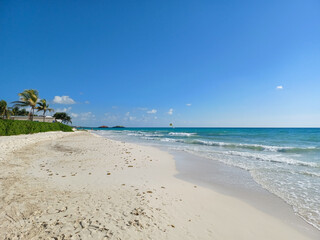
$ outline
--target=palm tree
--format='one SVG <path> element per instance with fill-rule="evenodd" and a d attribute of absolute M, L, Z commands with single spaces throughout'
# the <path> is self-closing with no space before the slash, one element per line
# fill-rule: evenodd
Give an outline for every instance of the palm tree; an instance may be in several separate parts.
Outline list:
<path fill-rule="evenodd" d="M 18 116 L 19 115 L 19 111 L 20 111 L 19 107 L 15 106 L 17 107 L 12 107 L 10 108 L 11 112 L 14 116 Z"/>
<path fill-rule="evenodd" d="M 48 105 L 46 99 L 41 99 L 39 103 L 38 101 L 38 104 L 37 111 L 43 111 L 43 122 L 45 121 L 45 117 L 46 111 L 47 111 L 51 112 L 55 110 L 51 108 L 49 108 L 49 103 Z"/>
<path fill-rule="evenodd" d="M 12 102 L 16 104 L 13 106 L 24 107 L 31 107 L 31 110 L 29 114 L 29 118 L 32 122 L 33 120 L 34 110 L 36 107 L 38 100 L 38 91 L 33 89 L 29 89 L 25 90 L 21 93 L 17 94 L 20 96 L 20 101 L 18 101 Z"/>
<path fill-rule="evenodd" d="M 71 123 L 72 125 L 71 117 L 65 112 L 58 112 L 54 114 L 53 117 L 56 117 L 54 118 L 62 120 L 62 123 L 66 123 L 64 124 Z"/>
<path fill-rule="evenodd" d="M 1 100 L 0 103 L 0 117 L 1 115 L 4 120 L 5 116 L 7 120 L 10 116 L 10 110 L 8 109 L 7 102 L 5 100 Z"/>
<path fill-rule="evenodd" d="M 27 111 L 25 111 L 27 110 L 23 108 L 21 109 L 17 106 L 13 107 L 11 107 L 9 108 L 12 115 L 17 116 L 28 116 L 29 112 Z"/>

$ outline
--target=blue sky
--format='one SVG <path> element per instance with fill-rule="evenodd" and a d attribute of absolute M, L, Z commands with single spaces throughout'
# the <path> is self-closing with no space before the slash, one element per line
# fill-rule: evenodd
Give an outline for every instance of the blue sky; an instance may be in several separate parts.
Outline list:
<path fill-rule="evenodd" d="M 65 111 L 72 115 L 74 124 L 90 126 L 119 124 L 127 126 L 168 126 L 171 121 L 177 126 L 210 126 L 214 127 L 233 126 L 247 127 L 268 126 L 309 126 L 320 127 L 320 0 L 260 1 L 115 1 L 24 1 L 0 1 L 0 98 L 9 102 L 18 100 L 17 94 L 25 89 L 33 88 L 38 89 L 41 97 L 47 99 L 56 110 Z"/>

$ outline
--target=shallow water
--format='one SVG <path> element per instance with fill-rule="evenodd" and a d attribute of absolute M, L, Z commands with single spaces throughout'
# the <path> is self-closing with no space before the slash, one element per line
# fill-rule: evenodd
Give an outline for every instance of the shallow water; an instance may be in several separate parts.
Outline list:
<path fill-rule="evenodd" d="M 274 129 L 268 128 L 179 128 L 126 128 L 124 129 L 95 129 L 99 135 L 119 140 L 125 140 L 161 146 L 169 147 L 170 149 L 183 151 L 198 155 L 212 160 L 221 162 L 247 170 L 251 175 L 255 181 L 263 187 L 281 198 L 291 205 L 296 213 L 318 229 L 320 229 L 320 129 L 296 129 L 278 128 Z"/>

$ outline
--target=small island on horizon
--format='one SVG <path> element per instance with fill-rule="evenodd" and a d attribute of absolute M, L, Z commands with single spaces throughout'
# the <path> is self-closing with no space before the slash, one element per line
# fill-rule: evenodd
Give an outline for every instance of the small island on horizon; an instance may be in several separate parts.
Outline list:
<path fill-rule="evenodd" d="M 119 125 L 117 125 L 112 127 L 111 128 L 124 128 L 126 127 Z M 109 128 L 108 126 L 104 125 L 100 126 L 97 128 Z"/>

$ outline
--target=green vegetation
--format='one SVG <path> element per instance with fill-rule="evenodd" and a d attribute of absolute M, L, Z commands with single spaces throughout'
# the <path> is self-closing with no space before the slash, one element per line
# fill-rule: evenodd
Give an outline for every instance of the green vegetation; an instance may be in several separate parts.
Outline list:
<path fill-rule="evenodd" d="M 64 124 L 71 123 L 72 125 L 71 117 L 65 112 L 58 112 L 54 114 L 53 117 L 56 117 L 54 118 L 62 120 L 62 123 L 66 123 Z"/>
<path fill-rule="evenodd" d="M 33 117 L 36 116 L 33 111 L 37 110 L 37 112 L 41 111 L 43 112 L 42 117 L 43 115 L 43 123 L 45 120 L 46 112 L 54 112 L 54 109 L 50 108 L 48 103 L 47 103 L 46 99 L 40 99 L 38 90 L 33 89 L 27 89 L 22 92 L 18 94 L 20 98 L 19 101 L 14 101 L 12 107 L 8 107 L 7 101 L 3 100 L 0 101 L 0 119 L 10 119 L 10 115 L 17 116 L 28 116 L 29 120 L 33 121 Z M 52 116 L 63 121 L 61 122 L 67 124 L 72 123 L 71 118 L 67 113 L 63 112 L 59 112 Z M 24 109 L 28 107 L 32 108 L 30 112 Z"/>
<path fill-rule="evenodd" d="M 11 115 L 16 116 L 28 116 L 29 114 L 29 113 L 26 109 L 22 108 L 21 109 L 17 106 L 10 108 L 11 112 Z"/>
<path fill-rule="evenodd" d="M 22 92 L 18 94 L 21 100 L 12 102 L 14 104 L 12 107 L 8 107 L 7 101 L 3 100 L 0 101 L 0 136 L 6 136 L 24 134 L 28 134 L 41 132 L 56 131 L 60 131 L 69 132 L 73 130 L 70 126 L 60 123 L 51 123 L 45 122 L 45 118 L 46 112 L 50 112 L 54 111 L 49 105 L 45 99 L 40 99 L 38 91 L 33 89 L 27 89 Z M 63 123 L 72 123 L 71 118 L 68 114 L 64 113 L 57 113 L 53 116 L 57 119 L 61 119 Z M 33 116 L 37 116 L 34 114 L 34 110 L 41 111 L 43 112 L 43 122 L 33 122 Z M 14 120 L 9 119 L 11 115 L 16 116 L 27 116 L 32 121 Z M 30 107 L 31 111 L 30 112 L 25 109 L 26 107 Z"/>
<path fill-rule="evenodd" d="M 39 98 L 39 94 L 37 90 L 32 89 L 29 89 L 25 90 L 23 92 L 18 94 L 20 96 L 20 100 L 18 101 L 12 102 L 16 105 L 13 106 L 24 107 L 31 107 L 31 110 L 29 114 L 29 118 L 32 122 L 33 121 L 34 111 L 36 108 L 37 103 Z"/>
<path fill-rule="evenodd" d="M 10 110 L 8 109 L 7 102 L 3 100 L 1 100 L 0 103 L 0 115 L 3 119 L 6 118 L 8 119 L 10 116 Z"/>
<path fill-rule="evenodd" d="M 118 126 L 114 126 L 111 128 L 126 128 L 124 126 L 120 126 L 116 125 Z"/>
<path fill-rule="evenodd" d="M 0 119 L 0 136 L 6 136 L 24 134 L 38 133 L 39 132 L 58 131 L 71 132 L 72 130 L 73 129 L 69 126 L 61 123 L 50 123 L 42 122 L 22 121 L 18 121 L 6 119 Z"/>
<path fill-rule="evenodd" d="M 8 107 L 7 102 L 5 100 L 1 100 L 0 103 L 0 118 L 5 119 L 9 119 L 11 115 L 16 116 L 28 116 L 30 113 L 23 108 L 21 110 L 18 106 L 12 107 Z"/>
<path fill-rule="evenodd" d="M 49 103 L 48 105 L 46 99 L 41 99 L 39 103 L 38 101 L 38 105 L 37 110 L 39 111 L 43 111 L 43 122 L 45 122 L 45 117 L 46 111 L 53 112 L 51 111 L 55 111 L 51 108 L 49 108 Z"/>

